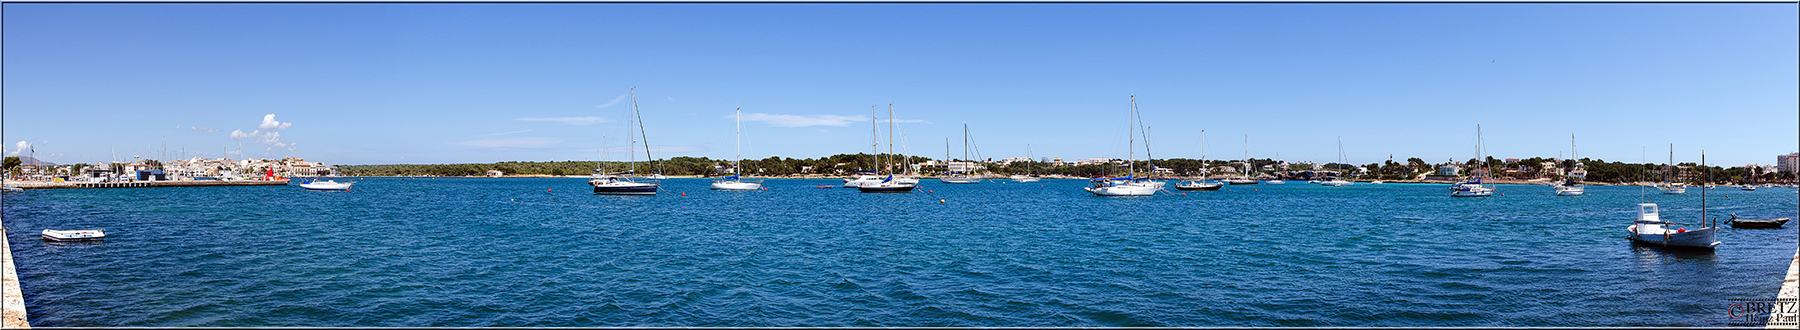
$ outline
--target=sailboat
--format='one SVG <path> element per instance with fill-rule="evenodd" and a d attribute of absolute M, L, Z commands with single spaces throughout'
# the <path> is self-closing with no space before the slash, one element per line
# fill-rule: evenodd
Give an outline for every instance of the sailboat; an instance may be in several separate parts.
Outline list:
<path fill-rule="evenodd" d="M 1241 176 L 1237 178 L 1228 178 L 1222 181 L 1232 185 L 1245 185 L 1258 184 L 1257 180 L 1250 178 L 1252 167 L 1250 159 L 1248 156 L 1247 147 L 1247 134 L 1245 135 L 1244 154 L 1244 170 Z"/>
<path fill-rule="evenodd" d="M 1565 182 L 1559 185 L 1555 186 L 1555 196 L 1580 196 L 1585 194 L 1585 186 L 1580 185 L 1580 181 L 1585 178 L 1586 172 L 1581 163 L 1577 160 L 1573 166 Z M 1576 155 L 1575 143 L 1573 134 L 1571 134 L 1571 148 L 1570 159 L 1579 159 Z"/>
<path fill-rule="evenodd" d="M 1205 142 L 1204 128 L 1201 132 L 1201 143 L 1202 155 L 1199 163 L 1202 164 L 1202 177 L 1198 180 L 1189 180 L 1181 182 L 1177 184 L 1177 189 L 1187 191 L 1217 191 L 1225 184 L 1221 182 L 1209 182 L 1204 178 L 1205 164 Z"/>
<path fill-rule="evenodd" d="M 627 153 L 631 155 L 631 170 L 620 173 L 605 173 L 600 169 L 596 169 L 590 183 L 594 188 L 594 194 L 617 195 L 655 195 L 659 188 L 659 183 L 654 181 L 644 182 L 639 182 L 631 176 L 636 174 L 635 147 L 637 139 L 633 138 L 631 148 Z M 646 146 L 646 159 L 651 158 L 647 140 L 647 134 L 643 133 L 641 115 L 635 101 L 635 88 L 633 88 L 630 95 L 631 105 L 631 114 L 627 116 L 628 137 L 633 134 L 633 122 L 637 125 L 637 132 L 644 138 Z"/>
<path fill-rule="evenodd" d="M 1485 197 L 1492 196 L 1497 189 L 1483 184 L 1484 176 L 1490 175 L 1491 169 L 1482 168 L 1482 175 L 1472 175 L 1469 180 L 1452 186 L 1450 196 L 1455 197 Z M 1486 158 L 1483 139 L 1482 140 L 1480 125 L 1478 125 L 1477 161 L 1485 165 Z"/>
<path fill-rule="evenodd" d="M 1686 190 L 1686 183 L 1672 182 L 1675 175 L 1678 169 L 1673 162 L 1673 147 L 1670 143 L 1670 159 L 1665 171 L 1664 180 L 1662 184 L 1657 186 L 1661 193 L 1671 195 L 1685 194 Z"/>
<path fill-rule="evenodd" d="M 1716 239 L 1716 234 L 1719 228 L 1716 219 L 1709 219 L 1713 222 L 1709 228 L 1707 221 L 1706 192 L 1702 189 L 1702 199 L 1701 217 L 1698 223 L 1699 228 L 1692 230 L 1684 228 L 1670 228 L 1676 225 L 1693 225 L 1660 220 L 1657 204 L 1651 203 L 1638 203 L 1638 216 L 1632 225 L 1627 228 L 1628 234 L 1627 238 L 1638 243 L 1659 246 L 1667 248 L 1686 248 L 1701 249 L 1710 251 L 1722 243 Z M 1702 153 L 1702 166 L 1704 163 L 1704 153 Z"/>
<path fill-rule="evenodd" d="M 761 188 L 763 182 L 757 181 L 743 181 L 741 178 L 742 173 L 741 166 L 742 157 L 741 152 L 741 139 L 742 135 L 741 122 L 741 107 L 736 110 L 737 125 L 736 140 L 737 159 L 733 163 L 733 171 L 731 176 L 726 177 L 716 180 L 711 183 L 711 189 L 716 190 L 739 191 L 753 191 Z"/>
<path fill-rule="evenodd" d="M 1128 175 L 1121 178 L 1096 178 L 1092 180 L 1092 186 L 1083 189 L 1098 196 L 1150 196 L 1161 189 L 1161 185 L 1146 181 L 1135 176 L 1135 163 L 1130 159 L 1134 158 L 1137 118 L 1134 94 L 1131 98 L 1131 105 L 1128 122 L 1128 157 L 1125 161 L 1128 165 Z"/>
<path fill-rule="evenodd" d="M 939 179 L 944 183 L 967 184 L 980 183 L 982 177 L 979 175 L 971 175 L 968 166 L 980 166 L 979 162 L 973 161 L 968 157 L 969 145 L 969 133 L 967 124 L 964 125 L 965 131 L 964 138 L 965 142 L 964 149 L 964 160 L 969 163 L 960 174 L 954 173 L 947 177 Z M 946 158 L 948 158 L 948 142 L 947 140 L 946 153 Z"/>
<path fill-rule="evenodd" d="M 869 193 L 903 193 L 910 192 L 917 187 L 917 183 L 908 183 L 903 181 L 897 180 L 891 172 L 886 178 L 881 181 L 874 184 L 868 184 L 858 187 L 860 192 Z M 890 122 L 889 158 L 893 157 L 893 125 L 894 125 L 892 109 L 890 105 Z M 880 159 L 880 154 L 876 154 L 877 164 L 875 168 L 878 177 L 882 166 Z M 879 144 L 877 141 L 877 149 Z"/>
<path fill-rule="evenodd" d="M 1328 181 L 1323 182 L 1320 184 L 1326 186 L 1339 187 L 1348 186 L 1353 184 L 1353 182 L 1342 179 L 1342 175 L 1334 177 Z M 1348 164 L 1348 163 L 1342 148 L 1341 137 L 1338 138 L 1339 164 Z"/>
<path fill-rule="evenodd" d="M 843 188 L 859 188 L 866 185 L 870 185 L 879 183 L 883 181 L 876 171 L 857 171 L 858 177 L 853 179 L 845 178 Z M 871 164 L 875 166 L 879 166 L 879 142 L 877 129 L 878 123 L 875 106 L 871 106 L 872 148 L 871 153 L 874 157 Z"/>
<path fill-rule="evenodd" d="M 1040 178 L 1036 177 L 1035 170 L 1035 161 L 1032 160 L 1030 145 L 1028 143 L 1027 148 L 1027 163 L 1030 173 L 1029 175 L 1014 175 L 1010 177 L 1014 182 L 1025 183 L 1039 182 Z"/>

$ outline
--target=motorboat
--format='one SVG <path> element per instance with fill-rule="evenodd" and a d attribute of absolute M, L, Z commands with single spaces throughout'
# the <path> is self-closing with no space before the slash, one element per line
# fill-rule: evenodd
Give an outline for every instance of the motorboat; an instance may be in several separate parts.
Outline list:
<path fill-rule="evenodd" d="M 1754 185 L 1745 185 L 1740 188 L 1740 190 L 1747 191 L 1753 191 L 1757 189 L 1758 188 Z"/>
<path fill-rule="evenodd" d="M 1240 177 L 1241 178 L 1233 178 L 1221 180 L 1225 183 L 1232 185 L 1251 185 L 1258 184 L 1259 181 L 1252 179 Z"/>
<path fill-rule="evenodd" d="M 1734 228 L 1749 229 L 1772 228 L 1781 228 L 1791 218 L 1751 219 L 1739 218 L 1734 212 L 1727 222 Z"/>
<path fill-rule="evenodd" d="M 1285 184 L 1284 180 L 1275 179 L 1277 180 L 1270 180 L 1264 181 L 1264 184 L 1274 185 L 1281 184 Z"/>
<path fill-rule="evenodd" d="M 709 187 L 714 190 L 735 191 L 751 191 L 761 189 L 762 183 L 753 181 L 742 181 L 738 175 L 733 175 L 713 181 Z"/>
<path fill-rule="evenodd" d="M 1346 186 L 1353 185 L 1353 182 L 1341 179 L 1335 178 L 1328 181 L 1321 182 L 1320 184 L 1325 186 L 1340 187 Z"/>
<path fill-rule="evenodd" d="M 1584 194 L 1585 190 L 1585 186 L 1577 185 L 1563 185 L 1555 188 L 1555 196 L 1580 196 Z"/>
<path fill-rule="evenodd" d="M 1379 180 L 1374 180 L 1376 181 L 1372 181 L 1371 184 L 1383 184 L 1386 182 Z"/>
<path fill-rule="evenodd" d="M 1684 228 L 1675 228 L 1672 226 L 1690 225 L 1660 220 L 1657 204 L 1651 203 L 1638 204 L 1638 216 L 1633 225 L 1627 226 L 1628 238 L 1638 243 L 1675 248 L 1691 248 L 1711 250 L 1721 244 L 1715 237 L 1718 228 L 1705 227 L 1702 223 L 1700 228 L 1692 230 Z"/>
<path fill-rule="evenodd" d="M 302 187 L 308 190 L 348 191 L 355 182 L 349 182 L 339 183 L 334 180 L 318 181 L 317 180 L 299 184 Z"/>
<path fill-rule="evenodd" d="M 1309 180 L 1308 183 L 1311 184 L 1318 184 L 1323 183 L 1319 180 Z"/>
<path fill-rule="evenodd" d="M 1040 178 L 1024 175 L 1015 175 L 1010 177 L 1011 181 L 1022 183 L 1026 183 L 1039 182 Z"/>
<path fill-rule="evenodd" d="M 96 240 L 102 239 L 106 236 L 104 231 L 100 229 L 70 230 L 54 230 L 46 229 L 41 232 L 41 237 L 46 240 L 55 241 L 73 241 Z"/>

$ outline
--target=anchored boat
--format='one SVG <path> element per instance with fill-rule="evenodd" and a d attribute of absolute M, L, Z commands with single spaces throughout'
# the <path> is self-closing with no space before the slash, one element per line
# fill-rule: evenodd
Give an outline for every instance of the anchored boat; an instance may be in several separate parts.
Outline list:
<path fill-rule="evenodd" d="M 355 182 L 349 182 L 339 183 L 334 180 L 328 180 L 324 181 L 312 181 L 298 185 L 309 190 L 325 190 L 348 191 Z"/>
<path fill-rule="evenodd" d="M 75 230 L 53 230 L 47 229 L 40 232 L 43 239 L 54 241 L 71 241 L 94 240 L 102 239 L 106 236 L 103 230 L 99 229 Z"/>

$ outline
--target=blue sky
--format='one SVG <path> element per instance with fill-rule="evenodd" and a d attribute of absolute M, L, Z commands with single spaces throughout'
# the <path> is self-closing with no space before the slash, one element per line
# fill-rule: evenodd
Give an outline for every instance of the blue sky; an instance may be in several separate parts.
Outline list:
<path fill-rule="evenodd" d="M 43 160 L 70 164 L 149 155 L 166 140 L 171 154 L 239 157 L 295 157 L 335 164 L 438 163 L 599 159 L 604 136 L 608 159 L 624 160 L 626 94 L 633 86 L 656 156 L 733 157 L 733 108 L 745 112 L 746 157 L 814 157 L 870 150 L 870 106 L 893 106 L 911 154 L 942 158 L 946 137 L 960 156 L 962 124 L 968 124 L 983 157 L 1041 156 L 1071 158 L 1125 157 L 1128 97 L 1135 94 L 1157 158 L 1200 158 L 1200 131 L 1205 128 L 1209 159 L 1241 159 L 1247 134 L 1250 157 L 1335 161 L 1338 137 L 1354 164 L 1418 157 L 1434 162 L 1474 158 L 1477 123 L 1494 157 L 1558 156 L 1575 133 L 1582 157 L 1629 161 L 1666 159 L 1672 142 L 1679 162 L 1694 162 L 1704 148 L 1712 165 L 1772 164 L 1775 155 L 1800 150 L 1800 16 L 1795 4 L 420 4 L 4 4 L 4 142 L 9 156 L 28 143 Z"/>

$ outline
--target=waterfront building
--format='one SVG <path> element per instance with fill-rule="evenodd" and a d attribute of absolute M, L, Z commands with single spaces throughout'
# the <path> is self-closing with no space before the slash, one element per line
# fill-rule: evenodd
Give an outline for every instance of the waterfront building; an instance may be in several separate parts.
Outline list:
<path fill-rule="evenodd" d="M 1777 155 L 1776 166 L 1777 171 L 1783 171 L 1793 173 L 1800 174 L 1800 152 L 1783 155 Z"/>

